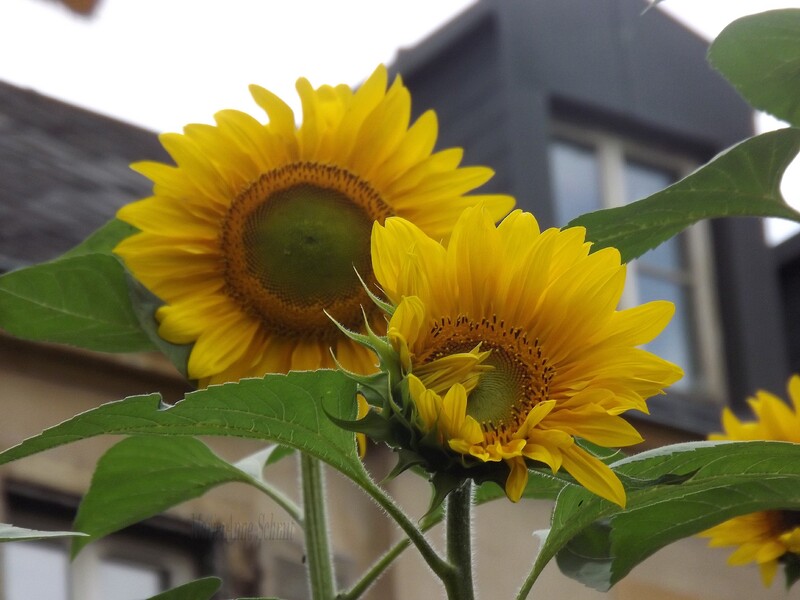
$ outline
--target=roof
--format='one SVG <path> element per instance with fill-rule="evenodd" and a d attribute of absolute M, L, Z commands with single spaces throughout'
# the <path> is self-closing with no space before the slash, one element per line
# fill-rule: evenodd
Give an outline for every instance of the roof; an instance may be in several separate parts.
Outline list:
<path fill-rule="evenodd" d="M 112 217 L 121 205 L 150 194 L 151 182 L 129 169 L 130 163 L 145 159 L 170 161 L 154 133 L 49 98 L 32 91 L 0 82 L 0 271 L 54 258 L 75 245 Z"/>

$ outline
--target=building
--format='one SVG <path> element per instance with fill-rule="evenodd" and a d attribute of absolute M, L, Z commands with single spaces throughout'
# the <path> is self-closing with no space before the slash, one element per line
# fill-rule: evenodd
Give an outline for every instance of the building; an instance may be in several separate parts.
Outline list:
<path fill-rule="evenodd" d="M 657 10 L 646 11 L 645 0 L 483 0 L 420 45 L 401 53 L 392 69 L 404 76 L 418 110 L 434 108 L 440 117 L 440 145 L 466 147 L 466 162 L 492 165 L 497 172 L 490 189 L 514 194 L 522 207 L 535 213 L 543 226 L 563 225 L 580 212 L 631 201 L 660 189 L 752 132 L 750 109 L 704 61 L 707 43 Z M 688 374 L 685 384 L 650 402 L 653 414 L 637 423 L 651 446 L 701 437 L 718 426 L 721 406 L 743 407 L 745 397 L 759 387 L 782 391 L 790 364 L 799 365 L 800 347 L 783 325 L 782 299 L 798 295 L 796 254 L 785 244 L 776 255 L 764 245 L 759 221 L 730 219 L 697 227 L 639 260 L 629 271 L 631 303 L 664 296 L 677 302 L 678 315 L 655 351 L 682 364 Z M 131 580 L 151 591 L 208 573 L 223 576 L 226 585 L 220 597 L 274 595 L 293 600 L 304 598 L 302 535 L 277 508 L 253 493 L 231 484 L 87 548 L 69 571 L 65 545 L 43 542 L 9 545 L 1 549 L 0 574 L 7 596 L 25 573 L 21 565 L 43 566 L 48 574 L 48 599 L 93 600 Z M 149 194 L 148 182 L 126 169 L 130 161 L 167 158 L 153 134 L 5 85 L 0 86 L 0 254 L 3 270 L 54 258 L 112 216 L 118 206 Z M 158 389 L 170 401 L 183 395 L 186 384 L 157 356 L 111 357 L 0 337 L 3 418 L 0 443 L 3 449 L 40 430 L 105 401 Z M 762 591 L 755 569 L 728 569 L 723 551 L 708 550 L 702 540 L 686 540 L 665 550 L 604 596 L 561 577 L 552 564 L 533 591 L 550 598 L 679 599 L 779 598 L 783 591 Z M 95 439 L 9 464 L 0 471 L 0 521 L 36 528 L 67 529 L 81 492 L 88 486 L 94 463 L 113 440 Z M 512 506 L 502 501 L 477 509 L 476 576 L 483 597 L 512 597 L 534 559 L 537 543 L 531 532 L 547 527 L 550 503 L 534 501 Z M 337 476 L 331 474 L 331 521 L 338 567 L 344 580 L 360 572 L 399 534 L 370 502 Z M 442 594 L 422 561 L 409 553 L 365 598 L 436 597 Z M 428 499 L 427 484 L 409 473 L 386 485 L 413 515 L 423 515 Z M 259 447 L 236 440 L 211 440 L 214 450 L 227 458 L 241 457 Z M 276 479 L 293 489 L 296 478 L 291 459 L 274 466 Z M 385 472 L 392 457 L 372 451 L 367 457 L 375 472 Z M 272 534 L 251 539 L 246 526 L 267 522 Z"/>
<path fill-rule="evenodd" d="M 393 68 L 403 76 L 419 109 L 433 107 L 439 116 L 442 146 L 464 146 L 467 162 L 493 165 L 498 175 L 487 186 L 516 196 L 522 207 L 535 213 L 543 226 L 562 226 L 581 213 L 644 198 L 709 160 L 717 153 L 752 134 L 752 113 L 731 86 L 704 61 L 708 43 L 657 10 L 647 10 L 643 0 L 600 0 L 589 4 L 581 0 L 486 0 L 417 47 L 401 53 Z M 741 406 L 742 399 L 759 387 L 783 390 L 788 365 L 783 336 L 778 290 L 759 220 L 729 219 L 704 225 L 649 253 L 630 268 L 629 280 L 633 280 L 631 303 L 659 297 L 676 301 L 677 315 L 656 351 L 682 365 L 688 376 L 670 396 L 651 400 L 652 420 L 702 434 L 717 426 L 720 402 Z"/>

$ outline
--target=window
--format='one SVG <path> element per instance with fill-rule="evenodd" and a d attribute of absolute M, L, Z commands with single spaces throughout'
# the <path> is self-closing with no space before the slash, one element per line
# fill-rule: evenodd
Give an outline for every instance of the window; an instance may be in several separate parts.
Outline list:
<path fill-rule="evenodd" d="M 102 600 L 110 598 L 117 600 L 141 600 L 193 579 L 194 571 L 189 560 L 154 543 L 137 543 L 118 537 L 110 537 L 93 543 L 83 549 L 76 559 L 70 563 L 68 542 L 61 540 L 15 542 L 4 544 L 2 550 L 3 591 L 5 600 L 29 600 L 33 598 L 46 598 L 50 600 Z"/>
<path fill-rule="evenodd" d="M 4 599 L 9 600 L 26 600 L 32 598 L 47 598 L 51 600 L 69 600 L 67 592 L 69 579 L 69 563 L 67 549 L 63 546 L 38 542 L 16 542 L 6 544 L 3 548 Z"/>
<path fill-rule="evenodd" d="M 646 348 L 681 366 L 686 374 L 672 389 L 707 399 L 720 400 L 724 389 L 718 325 L 712 320 L 716 314 L 712 280 L 708 234 L 703 223 L 664 243 L 630 264 L 622 307 L 635 305 L 655 299 L 666 299 L 676 304 L 675 316 L 662 334 Z M 559 227 L 583 213 L 630 203 L 659 191 L 689 172 L 697 166 L 685 157 L 652 150 L 604 132 L 586 130 L 558 125 L 549 147 L 551 183 L 555 202 L 554 213 Z"/>
<path fill-rule="evenodd" d="M 74 560 L 70 562 L 70 540 L 63 538 L 0 544 L 0 597 L 4 600 L 28 600 L 42 598 L 53 600 L 141 600 L 196 578 L 198 574 L 198 558 L 189 548 L 193 541 L 188 538 L 177 543 L 174 532 L 163 532 L 150 525 L 137 532 L 122 532 L 103 538 L 84 547 Z M 43 491 L 14 483 L 8 487 L 24 489 L 23 493 L 11 493 L 6 498 L 7 517 L 15 525 L 45 530 L 69 530 L 74 511 L 72 498 L 63 503 L 58 501 L 58 493 L 51 494 L 56 501 L 42 500 Z"/>

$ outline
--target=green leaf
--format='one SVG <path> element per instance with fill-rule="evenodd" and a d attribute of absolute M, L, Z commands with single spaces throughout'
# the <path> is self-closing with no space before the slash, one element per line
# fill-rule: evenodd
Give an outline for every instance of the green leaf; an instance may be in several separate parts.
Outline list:
<path fill-rule="evenodd" d="M 613 561 L 609 547 L 610 525 L 604 521 L 599 521 L 592 524 L 569 541 L 556 555 L 557 564 L 562 573 L 591 587 L 597 589 L 607 588 L 607 578 Z"/>
<path fill-rule="evenodd" d="M 625 510 L 577 486 L 566 486 L 556 501 L 551 528 L 534 566 L 534 577 L 559 552 L 559 566 L 565 567 L 566 573 L 600 590 L 606 590 L 622 578 L 637 564 L 659 549 L 676 540 L 699 533 L 734 516 L 758 511 L 775 509 L 800 510 L 800 445 L 782 442 L 698 442 L 670 446 L 617 461 L 611 467 L 621 475 L 641 480 L 666 478 L 671 483 L 627 491 L 627 506 Z"/>
<path fill-rule="evenodd" d="M 8 524 L 0 523 L 0 542 L 26 541 L 60 537 L 75 537 L 86 536 L 87 534 L 80 532 L 54 531 L 41 531 L 18 527 Z"/>
<path fill-rule="evenodd" d="M 62 255 L 59 259 L 97 253 L 110 255 L 118 243 L 131 235 L 140 231 L 133 226 L 114 218 L 93 233 L 79 245 Z"/>
<path fill-rule="evenodd" d="M 788 128 L 753 137 L 729 149 L 687 177 L 663 190 L 644 199 L 625 206 L 598 211 L 580 216 L 569 223 L 568 227 L 581 226 L 587 228 L 587 240 L 593 242 L 592 250 L 608 247 L 619 248 L 624 263 L 634 259 L 679 233 L 687 227 L 703 219 L 732 216 L 778 217 L 800 221 L 800 214 L 786 204 L 780 192 L 780 182 L 785 170 L 800 149 L 800 129 Z"/>
<path fill-rule="evenodd" d="M 103 434 L 192 435 L 230 436 L 276 442 L 308 453 L 327 463 L 357 482 L 370 480 L 359 459 L 353 434 L 338 427 L 327 418 L 326 412 L 338 418 L 351 419 L 356 415 L 355 384 L 339 371 L 322 370 L 314 372 L 291 372 L 286 375 L 271 374 L 261 379 L 246 379 L 239 382 L 214 386 L 187 394 L 186 398 L 173 406 L 162 406 L 160 394 L 137 396 L 106 404 L 78 415 L 35 436 L 0 454 L 1 464 L 65 444 Z"/>
<path fill-rule="evenodd" d="M 254 477 L 216 456 L 205 444 L 191 437 L 169 437 L 141 436 L 125 439 L 108 450 L 99 460 L 89 489 L 81 502 L 73 527 L 86 533 L 89 537 L 81 537 L 73 542 L 71 555 L 76 556 L 83 547 L 99 538 L 157 514 L 184 501 L 201 496 L 209 490 L 223 483 L 240 482 L 260 488 L 260 476 Z M 267 457 L 263 450 L 258 456 Z"/>
<path fill-rule="evenodd" d="M 92 350 L 111 352 L 135 352 L 155 349 L 141 328 L 130 303 L 123 267 L 115 257 L 99 254 L 88 254 L 13 271 L 0 277 L 0 326 L 11 334 L 24 339 L 69 344 Z"/>
<path fill-rule="evenodd" d="M 214 577 L 206 577 L 179 586 L 151 597 L 146 600 L 210 600 L 219 589 L 221 585 L 221 579 Z"/>
<path fill-rule="evenodd" d="M 728 25 L 710 47 L 708 57 L 710 63 L 725 76 L 751 105 L 793 125 L 800 125 L 800 9 L 785 9 L 765 12 L 741 18 Z"/>
<path fill-rule="evenodd" d="M 146 336 L 148 336 L 154 347 L 167 357 L 182 376 L 188 379 L 188 362 L 193 344 L 180 345 L 169 342 L 161 337 L 158 332 L 159 324 L 155 317 L 157 309 L 165 303 L 156 296 L 126 270 L 125 276 L 132 308 L 140 326 Z"/>

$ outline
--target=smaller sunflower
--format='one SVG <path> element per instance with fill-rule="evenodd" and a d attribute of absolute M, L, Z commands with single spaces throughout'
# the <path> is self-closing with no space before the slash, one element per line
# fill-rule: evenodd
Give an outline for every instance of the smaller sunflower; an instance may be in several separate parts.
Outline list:
<path fill-rule="evenodd" d="M 527 482 L 529 466 L 548 466 L 554 473 L 563 468 L 588 490 L 624 506 L 625 489 L 610 468 L 582 447 L 579 438 L 604 447 L 628 446 L 642 441 L 634 427 L 618 416 L 628 410 L 647 411 L 645 400 L 681 377 L 680 368 L 638 347 L 652 340 L 666 326 L 675 308 L 668 302 L 654 302 L 622 311 L 616 310 L 623 290 L 625 273 L 618 251 L 609 248 L 590 254 L 584 228 L 540 231 L 533 215 L 515 210 L 497 226 L 483 206 L 465 210 L 445 246 L 402 218 L 390 218 L 373 226 L 372 247 L 373 269 L 378 282 L 395 308 L 389 322 L 387 338 L 407 379 L 407 396 L 414 407 L 398 421 L 407 420 L 420 432 L 408 439 L 431 473 L 440 468 L 460 477 L 497 480 L 503 471 L 507 497 L 518 501 Z M 448 464 L 432 447 L 456 457 Z M 401 462 L 414 460 L 401 452 Z"/>
<path fill-rule="evenodd" d="M 753 562 L 759 565 L 763 585 L 770 586 L 780 563 L 789 561 L 800 562 L 800 511 L 763 511 L 733 518 L 705 531 L 700 535 L 710 538 L 709 547 L 739 546 L 728 559 L 729 564 L 738 566 Z M 741 441 L 770 440 L 800 443 L 800 376 L 794 375 L 789 380 L 788 391 L 792 404 L 792 408 L 776 396 L 766 391 L 758 391 L 754 397 L 747 400 L 758 420 L 741 422 L 728 407 L 723 410 L 722 422 L 725 432 L 710 435 L 708 439 Z"/>

